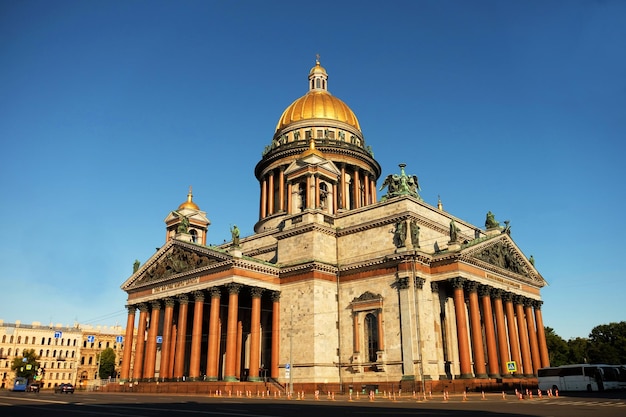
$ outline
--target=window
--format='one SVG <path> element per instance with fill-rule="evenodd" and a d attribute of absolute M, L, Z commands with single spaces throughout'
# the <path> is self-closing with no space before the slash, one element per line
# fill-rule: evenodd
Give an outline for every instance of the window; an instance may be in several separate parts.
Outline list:
<path fill-rule="evenodd" d="M 370 362 L 377 362 L 378 341 L 379 337 L 378 321 L 376 316 L 372 313 L 368 313 L 365 318 L 365 331 L 367 347 L 367 356 Z"/>
<path fill-rule="evenodd" d="M 315 80 L 316 88 L 321 88 L 320 81 L 321 81 L 319 78 Z"/>
<path fill-rule="evenodd" d="M 29 338 L 27 335 L 25 338 L 25 342 L 23 343 L 28 344 L 29 342 Z"/>
<path fill-rule="evenodd" d="M 10 338 L 10 342 L 8 342 L 12 344 L 14 341 L 14 336 L 11 336 Z"/>

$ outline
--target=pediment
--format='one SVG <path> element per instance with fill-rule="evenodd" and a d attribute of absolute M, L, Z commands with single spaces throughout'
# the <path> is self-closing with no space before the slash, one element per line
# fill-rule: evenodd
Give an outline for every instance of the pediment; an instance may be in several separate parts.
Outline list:
<path fill-rule="evenodd" d="M 163 282 L 179 275 L 186 275 L 194 271 L 229 259 L 228 255 L 213 253 L 210 249 L 202 250 L 194 248 L 192 244 L 187 244 L 172 240 L 162 248 L 122 285 L 122 289 L 127 291 Z"/>
<path fill-rule="evenodd" d="M 485 266 L 495 272 L 501 272 L 505 271 L 507 276 L 516 277 L 523 277 L 526 281 L 530 281 L 541 286 L 546 285 L 545 281 L 534 267 L 533 265 L 519 249 L 507 234 L 504 234 L 499 237 L 491 239 L 464 250 L 462 256 L 467 260 L 473 261 L 476 265 Z"/>
<path fill-rule="evenodd" d="M 309 155 L 308 157 L 294 161 L 289 166 L 285 171 L 285 175 L 289 175 L 303 170 L 309 167 L 313 167 L 317 170 L 322 170 L 326 171 L 328 176 L 338 176 L 342 173 L 333 162 L 327 159 L 321 157 L 317 155 Z"/>

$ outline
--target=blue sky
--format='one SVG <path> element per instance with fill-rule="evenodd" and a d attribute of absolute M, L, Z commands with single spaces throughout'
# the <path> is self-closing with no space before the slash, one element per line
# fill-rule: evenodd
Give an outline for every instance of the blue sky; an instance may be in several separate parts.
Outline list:
<path fill-rule="evenodd" d="M 364 134 L 386 176 L 405 162 L 407 173 L 419 175 L 423 199 L 434 206 L 440 194 L 445 210 L 480 227 L 490 209 L 499 221 L 510 220 L 513 238 L 525 254 L 535 256 L 536 266 L 550 285 L 542 290 L 544 322 L 564 338 L 586 337 L 595 325 L 626 320 L 626 278 L 621 264 L 622 244 L 626 232 L 624 143 L 626 128 L 626 1 L 393 1 L 387 2 L 181 1 L 4 1 L 0 2 L 0 136 L 2 155 L 0 170 L 0 318 L 9 321 L 125 325 L 125 294 L 119 287 L 130 275 L 135 258 L 144 263 L 165 240 L 164 217 L 185 200 L 189 185 L 193 186 L 194 200 L 211 219 L 208 242 L 219 243 L 230 238 L 229 227 L 236 222 L 244 236 L 251 234 L 258 215 L 259 186 L 253 172 L 284 108 L 307 91 L 307 76 L 318 52 L 329 75 L 329 91 L 347 103 L 357 114 Z"/>

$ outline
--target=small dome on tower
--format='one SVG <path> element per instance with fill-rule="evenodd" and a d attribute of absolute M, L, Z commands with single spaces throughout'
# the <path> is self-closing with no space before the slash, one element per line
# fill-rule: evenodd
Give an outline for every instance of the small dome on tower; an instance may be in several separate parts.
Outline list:
<path fill-rule="evenodd" d="M 199 210 L 200 210 L 197 204 L 195 204 L 192 200 L 193 195 L 192 194 L 192 187 L 190 186 L 188 195 L 187 196 L 187 200 L 181 204 L 179 205 L 178 210 L 186 209 Z"/>

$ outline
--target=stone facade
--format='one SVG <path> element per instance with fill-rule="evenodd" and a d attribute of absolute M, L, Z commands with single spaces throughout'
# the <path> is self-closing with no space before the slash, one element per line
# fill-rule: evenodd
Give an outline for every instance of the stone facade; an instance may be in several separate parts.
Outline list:
<path fill-rule="evenodd" d="M 387 193 L 379 199 L 376 192 L 381 170 L 364 138 L 355 115 L 340 100 L 327 93 L 327 73 L 318 63 L 309 72 L 310 91 L 284 111 L 274 136 L 254 170 L 260 185 L 259 218 L 252 236 L 240 237 L 233 232 L 233 241 L 211 248 L 179 227 L 185 216 L 169 214 L 166 221 L 167 242 L 121 286 L 128 294 L 127 340 L 136 332 L 141 336 L 126 344 L 121 374 L 122 379 L 148 381 L 257 381 L 268 376 L 278 384 L 332 384 L 355 386 L 388 382 L 466 379 L 484 380 L 510 377 L 507 364 L 515 360 L 518 376 L 533 377 L 539 368 L 549 365 L 541 314 L 540 290 L 546 282 L 511 238 L 509 224 L 502 228 L 492 216 L 483 229 L 421 200 L 417 176 L 405 174 L 405 164 L 382 181 Z M 208 229 L 209 220 L 192 201 L 191 190 L 184 211 L 199 231 Z"/>

